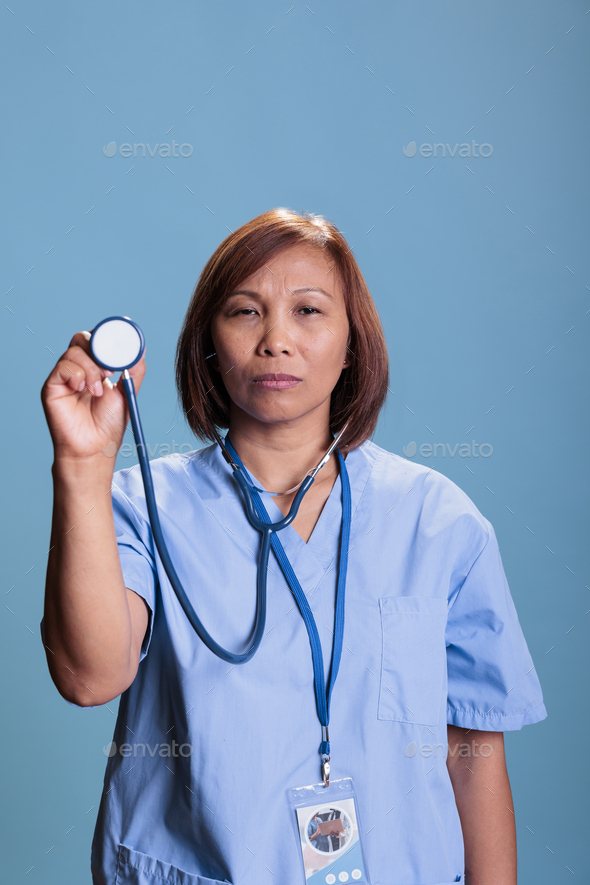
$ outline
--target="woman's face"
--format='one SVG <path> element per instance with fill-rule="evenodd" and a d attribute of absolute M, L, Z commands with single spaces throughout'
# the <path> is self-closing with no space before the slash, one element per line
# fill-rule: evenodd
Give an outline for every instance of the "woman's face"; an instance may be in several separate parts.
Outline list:
<path fill-rule="evenodd" d="M 219 370 L 231 400 L 232 419 L 237 409 L 264 423 L 284 422 L 308 415 L 314 411 L 324 420 L 329 415 L 330 397 L 344 367 L 349 362 L 347 349 L 349 326 L 341 283 L 334 263 L 320 250 L 304 245 L 296 245 L 280 252 L 258 271 L 243 281 L 229 296 L 213 321 L 211 329 Z"/>

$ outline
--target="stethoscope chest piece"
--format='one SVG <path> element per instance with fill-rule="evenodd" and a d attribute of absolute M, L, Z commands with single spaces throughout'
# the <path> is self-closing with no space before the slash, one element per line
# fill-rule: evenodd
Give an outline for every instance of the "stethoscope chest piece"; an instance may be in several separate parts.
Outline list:
<path fill-rule="evenodd" d="M 138 325 L 128 317 L 120 316 L 114 316 L 102 320 L 93 330 L 90 340 L 90 346 L 93 357 L 97 363 L 103 367 L 112 371 L 122 371 L 130 368 L 140 360 L 145 348 L 145 340 L 142 332 Z"/>

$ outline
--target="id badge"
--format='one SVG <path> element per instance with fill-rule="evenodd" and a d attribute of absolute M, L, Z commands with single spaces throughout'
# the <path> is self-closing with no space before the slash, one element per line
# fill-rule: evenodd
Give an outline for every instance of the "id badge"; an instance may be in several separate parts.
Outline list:
<path fill-rule="evenodd" d="M 288 793 L 303 875 L 303 881 L 308 885 L 339 885 L 343 883 L 371 885 L 364 857 L 362 833 L 357 801 L 352 778 L 331 781 L 328 787 L 322 783 L 290 789 Z"/>

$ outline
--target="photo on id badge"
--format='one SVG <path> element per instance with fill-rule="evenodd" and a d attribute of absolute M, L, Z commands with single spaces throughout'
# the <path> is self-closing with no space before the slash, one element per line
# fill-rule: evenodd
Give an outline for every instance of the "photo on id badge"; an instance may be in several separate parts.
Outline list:
<path fill-rule="evenodd" d="M 297 808 L 297 818 L 307 885 L 323 882 L 327 885 L 344 882 L 366 882 L 361 854 L 354 801 L 351 797 L 332 803 L 325 803 Z"/>

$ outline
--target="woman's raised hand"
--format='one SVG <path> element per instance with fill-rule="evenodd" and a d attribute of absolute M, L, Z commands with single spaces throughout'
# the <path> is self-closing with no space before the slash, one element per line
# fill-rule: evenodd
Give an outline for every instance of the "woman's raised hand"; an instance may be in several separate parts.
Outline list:
<path fill-rule="evenodd" d="M 99 461 L 106 458 L 114 470 L 114 459 L 121 445 L 129 417 L 125 394 L 121 383 L 113 383 L 108 379 L 114 373 L 104 369 L 93 360 L 90 348 L 90 332 L 82 331 L 74 335 L 66 352 L 61 356 L 42 387 L 41 400 L 52 439 L 56 460 Z M 137 393 L 141 385 L 146 370 L 145 355 L 129 370 Z"/>

